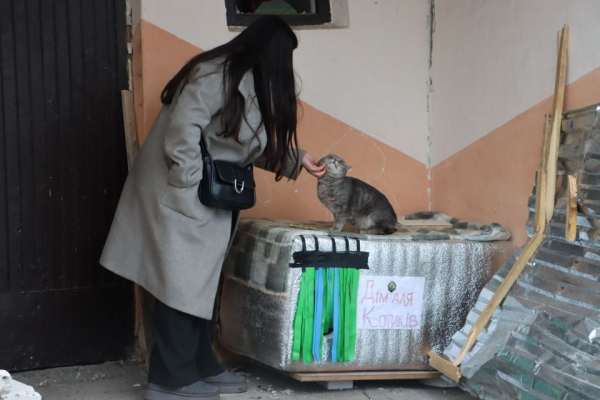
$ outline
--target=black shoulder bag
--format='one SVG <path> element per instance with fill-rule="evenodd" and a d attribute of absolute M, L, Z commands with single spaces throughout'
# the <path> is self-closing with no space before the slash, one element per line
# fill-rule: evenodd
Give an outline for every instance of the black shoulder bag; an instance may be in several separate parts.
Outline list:
<path fill-rule="evenodd" d="M 199 198 L 202 204 L 206 206 L 230 210 L 245 210 L 253 207 L 256 201 L 255 184 L 252 164 L 246 167 L 240 167 L 225 161 L 214 160 L 207 150 L 202 136 L 200 143 L 203 162 L 203 168 L 202 179 L 199 186 Z"/>

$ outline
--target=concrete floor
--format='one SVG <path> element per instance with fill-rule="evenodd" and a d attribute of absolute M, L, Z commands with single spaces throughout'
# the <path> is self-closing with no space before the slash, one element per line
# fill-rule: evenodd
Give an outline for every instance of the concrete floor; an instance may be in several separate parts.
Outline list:
<path fill-rule="evenodd" d="M 315 383 L 302 383 L 283 375 L 252 364 L 247 364 L 237 370 L 246 375 L 249 382 L 249 391 L 243 394 L 233 395 L 222 395 L 223 400 L 257 400 L 320 399 L 374 400 L 395 399 L 401 400 L 474 399 L 458 388 L 445 389 L 426 386 L 418 382 L 410 381 L 356 381 L 352 390 L 329 391 Z M 146 366 L 128 362 L 118 362 L 99 365 L 69 367 L 25 372 L 13 374 L 13 378 L 34 387 L 42 396 L 44 400 L 143 400 L 146 378 Z"/>

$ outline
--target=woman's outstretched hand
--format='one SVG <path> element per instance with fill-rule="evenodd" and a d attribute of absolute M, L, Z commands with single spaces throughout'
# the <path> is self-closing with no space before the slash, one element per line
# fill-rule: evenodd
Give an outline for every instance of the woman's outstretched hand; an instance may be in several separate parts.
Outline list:
<path fill-rule="evenodd" d="M 317 178 L 321 178 L 325 174 L 327 166 L 326 164 L 320 165 L 319 164 L 318 160 L 315 159 L 315 157 L 306 152 L 302 160 L 302 164 L 306 171 Z"/>

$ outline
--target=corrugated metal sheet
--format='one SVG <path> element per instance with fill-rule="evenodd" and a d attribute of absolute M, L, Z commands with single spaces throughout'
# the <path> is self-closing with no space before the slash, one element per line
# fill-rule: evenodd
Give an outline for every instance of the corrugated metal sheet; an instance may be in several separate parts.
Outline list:
<path fill-rule="evenodd" d="M 600 104 L 565 113 L 562 128 L 559 155 L 557 189 L 557 203 L 552 220 L 546 230 L 544 241 L 474 346 L 461 365 L 462 386 L 474 395 L 487 399 L 600 399 L 600 243 L 598 239 L 600 222 Z M 452 361 L 465 343 L 467 333 L 511 267 L 518 252 L 507 261 L 482 292 L 474 308 L 470 311 L 466 324 L 454 337 L 444 353 Z M 578 232 L 576 242 L 569 243 L 564 238 L 566 214 L 566 174 L 576 174 L 579 188 Z M 527 226 L 529 236 L 533 236 L 533 223 L 535 196 L 535 186 L 529 202 L 530 216 Z"/>

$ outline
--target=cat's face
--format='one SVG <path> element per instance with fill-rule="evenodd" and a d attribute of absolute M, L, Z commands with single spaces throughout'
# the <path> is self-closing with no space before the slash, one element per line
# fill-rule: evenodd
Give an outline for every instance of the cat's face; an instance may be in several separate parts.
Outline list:
<path fill-rule="evenodd" d="M 339 177 L 345 176 L 353 167 L 347 165 L 342 158 L 336 155 L 330 154 L 320 159 L 319 164 L 327 164 L 327 170 L 326 175 L 334 176 Z"/>

